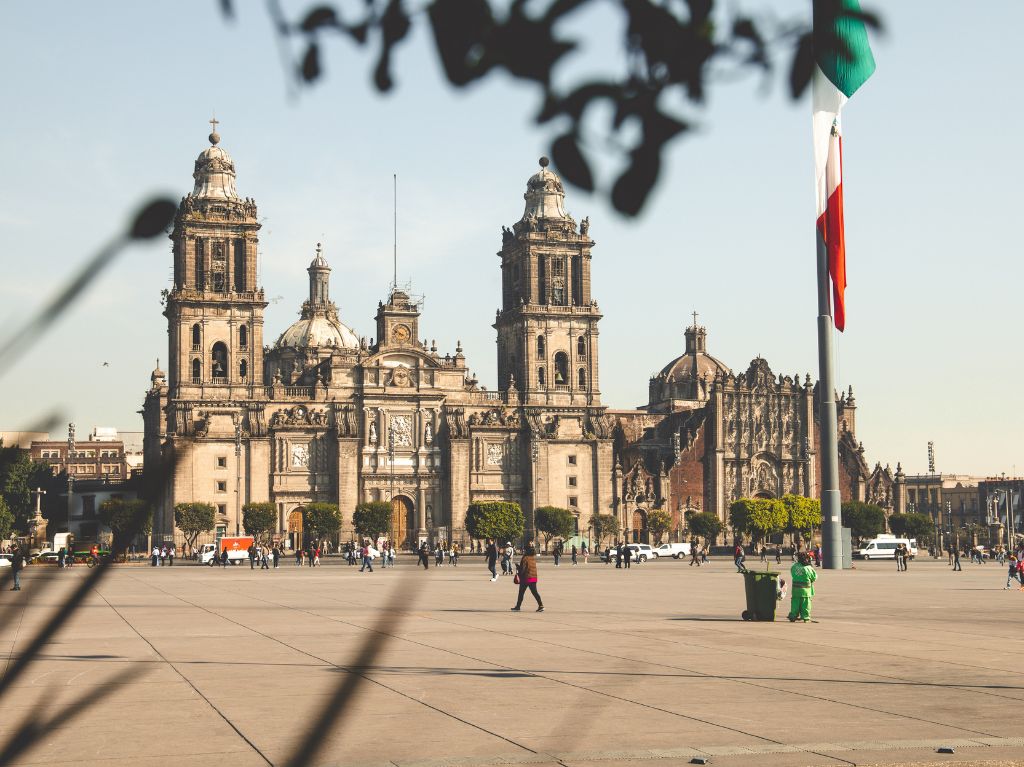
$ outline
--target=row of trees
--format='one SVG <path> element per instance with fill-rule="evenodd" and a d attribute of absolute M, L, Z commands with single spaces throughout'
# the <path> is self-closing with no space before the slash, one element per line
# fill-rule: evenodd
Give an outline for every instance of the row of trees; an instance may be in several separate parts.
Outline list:
<path fill-rule="evenodd" d="M 502 501 L 471 503 L 466 516 L 466 529 L 473 538 L 480 539 L 491 538 L 508 541 L 519 540 L 525 529 L 524 516 L 519 504 Z M 567 538 L 577 533 L 577 516 L 567 509 L 551 506 L 542 506 L 535 510 L 536 530 L 544 537 L 545 547 L 554 538 Z M 705 540 L 712 540 L 720 533 L 722 526 L 716 515 L 706 512 L 686 514 L 687 530 Z M 611 514 L 596 514 L 590 520 L 597 546 L 606 541 L 612 543 L 616 541 L 622 530 L 617 517 Z M 657 541 L 671 530 L 672 520 L 670 513 L 655 509 L 647 514 L 647 528 Z"/>
<path fill-rule="evenodd" d="M 214 529 L 216 521 L 216 509 L 212 504 L 199 502 L 177 504 L 174 510 L 175 524 L 183 533 L 188 549 L 194 549 L 199 536 Z M 303 507 L 303 531 L 309 540 L 324 540 L 340 533 L 342 518 L 338 505 L 329 503 L 310 503 Z M 269 544 L 278 528 L 277 508 L 271 502 L 256 502 L 243 505 L 242 511 L 242 526 L 246 534 L 253 536 L 257 543 L 263 545 Z M 385 502 L 366 502 L 358 505 L 353 514 L 353 522 L 356 533 L 374 540 L 389 530 L 391 522 L 391 505 Z"/>
<path fill-rule="evenodd" d="M 757 543 L 781 532 L 807 536 L 823 522 L 819 500 L 788 494 L 779 499 L 740 498 L 730 506 L 729 524 L 736 532 L 748 535 Z M 515 502 L 493 501 L 470 504 L 466 516 L 466 531 L 475 539 L 519 540 L 526 529 L 522 508 Z M 215 506 L 205 503 L 188 503 L 175 506 L 175 523 L 184 534 L 188 548 L 194 548 L 198 536 L 214 529 L 216 514 Z M 854 501 L 842 504 L 843 522 L 857 538 L 873 537 L 885 529 L 887 520 L 881 507 Z M 323 540 L 336 535 L 341 530 L 342 518 L 336 503 L 311 503 L 304 507 L 303 530 L 310 539 Z M 377 501 L 358 504 L 353 514 L 353 526 L 358 535 L 375 539 L 390 530 L 392 511 L 390 503 Z M 543 505 L 535 510 L 536 527 L 547 546 L 553 538 L 569 538 L 577 532 L 576 517 L 569 509 Z M 246 504 L 241 511 L 244 531 L 262 544 L 268 543 L 277 529 L 277 510 L 272 502 Z M 932 521 L 922 513 L 892 514 L 887 523 L 894 534 L 926 540 L 931 535 Z M 101 521 L 115 531 L 127 529 L 133 514 L 141 513 L 135 501 L 108 502 L 101 505 Z M 708 542 L 717 538 L 723 527 L 717 516 L 709 512 L 686 514 L 686 527 L 691 534 Z M 597 514 L 591 521 L 597 544 L 616 541 L 622 529 L 615 514 Z M 671 514 L 656 509 L 648 513 L 647 528 L 657 541 L 671 530 Z"/>

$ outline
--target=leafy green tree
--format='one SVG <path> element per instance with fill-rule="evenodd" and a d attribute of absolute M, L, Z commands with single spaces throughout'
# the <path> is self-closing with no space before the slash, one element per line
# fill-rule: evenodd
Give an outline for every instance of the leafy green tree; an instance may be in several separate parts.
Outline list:
<path fill-rule="evenodd" d="M 566 538 L 574 534 L 576 528 L 575 515 L 567 509 L 551 506 L 542 506 L 535 509 L 535 519 L 537 530 L 543 534 L 545 539 L 545 551 L 552 538 L 557 537 Z"/>
<path fill-rule="evenodd" d="M 691 533 L 701 538 L 707 543 L 713 541 L 721 532 L 723 526 L 721 521 L 716 514 L 709 512 L 692 513 L 687 519 L 688 528 Z"/>
<path fill-rule="evenodd" d="M 468 508 L 466 514 L 466 528 L 472 537 L 477 539 L 492 538 L 501 541 L 516 541 L 524 534 L 525 520 L 521 507 L 517 503 L 503 501 L 473 502 Z"/>
<path fill-rule="evenodd" d="M 358 504 L 355 509 L 353 516 L 353 522 L 356 533 L 361 536 L 368 538 L 374 541 L 384 533 L 390 531 L 393 510 L 391 505 L 384 501 L 372 501 Z"/>
<path fill-rule="evenodd" d="M 14 518 L 9 509 L 4 498 L 0 494 L 0 539 L 7 539 L 11 534 L 14 524 Z"/>
<path fill-rule="evenodd" d="M 594 530 L 594 534 L 598 547 L 605 538 L 614 542 L 620 530 L 618 518 L 612 514 L 597 514 L 592 517 L 591 522 Z"/>
<path fill-rule="evenodd" d="M 337 504 L 325 503 L 311 503 L 304 506 L 303 521 L 303 528 L 307 541 L 323 541 L 337 534 L 340 530 L 342 522 L 341 514 Z"/>
<path fill-rule="evenodd" d="M 278 517 L 275 505 L 270 502 L 255 502 L 242 505 L 242 525 L 247 535 L 252 535 L 258 544 L 268 543 L 276 530 Z"/>
<path fill-rule="evenodd" d="M 32 491 L 38 487 L 46 487 L 53 481 L 52 471 L 47 463 L 32 460 L 28 451 L 15 447 L 4 447 L 0 444 L 0 493 L 14 519 L 13 529 L 22 532 L 28 531 L 28 522 L 34 518 L 35 501 Z"/>
<path fill-rule="evenodd" d="M 885 529 L 886 521 L 884 512 L 879 506 L 858 501 L 848 501 L 841 504 L 842 525 L 851 528 L 851 534 L 859 539 L 875 537 Z"/>
<path fill-rule="evenodd" d="M 147 535 L 152 531 L 153 509 L 145 500 L 108 499 L 100 504 L 97 515 L 100 522 L 111 530 L 113 534 L 113 551 L 118 552 L 124 551 L 134 538 L 138 535 Z"/>
<path fill-rule="evenodd" d="M 788 521 L 787 510 L 780 499 L 762 499 L 740 498 L 730 505 L 730 525 L 738 532 L 748 534 L 756 542 L 784 529 Z"/>
<path fill-rule="evenodd" d="M 174 506 L 175 525 L 181 530 L 185 538 L 185 545 L 189 552 L 194 551 L 196 541 L 200 534 L 213 530 L 215 525 L 216 509 L 212 504 L 200 502 L 180 503 Z"/>
<path fill-rule="evenodd" d="M 888 522 L 890 530 L 897 536 L 917 539 L 921 541 L 930 541 L 934 534 L 934 522 L 929 516 L 918 512 L 912 512 L 904 514 L 900 513 L 890 515 Z"/>
<path fill-rule="evenodd" d="M 661 510 L 651 510 L 647 516 L 647 527 L 651 534 L 656 545 L 660 544 L 662 537 L 671 529 L 672 517 L 668 512 Z"/>
<path fill-rule="evenodd" d="M 780 499 L 786 510 L 787 518 L 786 530 L 794 536 L 798 533 L 808 533 L 822 524 L 822 517 L 820 500 L 794 494 L 786 494 Z"/>

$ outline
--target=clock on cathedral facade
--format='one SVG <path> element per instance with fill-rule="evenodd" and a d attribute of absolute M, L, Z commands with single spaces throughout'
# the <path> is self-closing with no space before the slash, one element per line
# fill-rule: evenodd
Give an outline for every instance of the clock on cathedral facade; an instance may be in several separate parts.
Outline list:
<path fill-rule="evenodd" d="M 590 219 L 577 222 L 566 210 L 564 187 L 546 163 L 527 181 L 523 214 L 511 227 L 501 228 L 501 307 L 496 316 L 498 388 L 488 392 L 469 374 L 461 342 L 448 354 L 420 339 L 420 303 L 395 285 L 377 307 L 375 340 L 356 335 L 330 297 L 330 266 L 319 243 L 308 268 L 309 290 L 298 319 L 264 347 L 264 292 L 259 284 L 257 203 L 237 194 L 235 165 L 215 132 L 193 166 L 194 190 L 182 199 L 171 235 L 175 280 L 166 302 L 170 370 L 154 370 L 143 408 L 147 476 L 161 477 L 152 491 L 155 538 L 179 538 L 172 511 L 177 503 L 203 501 L 217 508 L 217 533 L 241 533 L 242 506 L 251 502 L 271 502 L 279 515 L 275 537 L 290 546 L 303 544 L 303 507 L 313 502 L 337 503 L 344 521 L 341 539 L 353 538 L 352 511 L 362 501 L 385 501 L 392 505 L 392 533 L 399 546 L 412 549 L 424 541 L 466 540 L 465 511 L 472 501 L 507 500 L 529 508 L 550 505 L 568 508 L 578 518 L 576 539 L 594 545 L 591 521 L 594 514 L 615 515 L 623 538 L 650 540 L 645 515 L 656 508 L 673 513 L 673 539 L 685 537 L 685 511 L 711 510 L 724 519 L 730 500 L 745 494 L 815 493 L 817 438 L 810 381 L 772 375 L 763 359 L 739 376 L 706 353 L 706 331 L 695 323 L 686 332 L 686 351 L 650 382 L 650 402 L 644 408 L 609 411 L 600 399 L 599 306 L 591 294 Z M 901 472 L 867 467 L 855 435 L 853 392 L 839 403 L 845 497 L 863 496 L 899 509 Z"/>

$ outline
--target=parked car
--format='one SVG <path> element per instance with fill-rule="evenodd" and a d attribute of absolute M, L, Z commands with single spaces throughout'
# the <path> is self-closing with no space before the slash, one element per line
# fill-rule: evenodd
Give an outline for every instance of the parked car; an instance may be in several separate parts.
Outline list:
<path fill-rule="evenodd" d="M 58 552 L 52 551 L 44 551 L 36 555 L 33 561 L 42 564 L 56 564 L 58 561 Z"/>
<path fill-rule="evenodd" d="M 13 555 L 4 553 L 5 554 L 0 554 L 0 568 L 8 568 L 12 566 L 12 559 Z"/>
<path fill-rule="evenodd" d="M 676 559 L 690 556 L 691 550 L 691 545 L 688 541 L 683 543 L 666 543 L 659 546 L 655 551 L 659 557 L 663 557 L 670 556 Z"/>
<path fill-rule="evenodd" d="M 632 556 L 632 562 L 645 562 L 649 559 L 655 559 L 659 557 L 658 551 L 646 544 L 628 544 L 627 547 L 630 551 Z M 610 557 L 613 561 L 616 557 L 616 552 L 614 548 L 610 551 Z M 602 561 L 607 561 L 605 553 L 602 551 L 600 555 Z"/>

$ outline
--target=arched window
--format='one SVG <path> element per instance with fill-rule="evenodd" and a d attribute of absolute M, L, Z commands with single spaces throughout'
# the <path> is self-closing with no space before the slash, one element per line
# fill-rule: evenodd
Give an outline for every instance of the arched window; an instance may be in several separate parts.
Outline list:
<path fill-rule="evenodd" d="M 539 367 L 537 372 L 538 374 L 538 386 L 546 386 L 545 377 L 545 369 L 542 365 L 541 367 Z"/>
<path fill-rule="evenodd" d="M 242 325 L 239 330 L 239 342 L 240 348 L 247 349 L 248 339 L 248 330 L 246 325 Z"/>
<path fill-rule="evenodd" d="M 192 364 L 192 383 L 201 383 L 202 379 L 202 364 L 200 359 L 193 359 Z"/>
<path fill-rule="evenodd" d="M 242 359 L 239 364 L 239 375 L 240 379 L 244 381 L 247 379 L 247 375 L 248 369 L 247 360 Z"/>
<path fill-rule="evenodd" d="M 223 380 L 227 378 L 228 364 L 228 355 L 226 345 L 222 342 L 216 342 L 212 348 L 212 362 L 211 366 L 212 378 L 215 380 Z"/>
<path fill-rule="evenodd" d="M 584 368 L 579 368 L 578 373 L 578 389 L 586 389 L 586 372 Z"/>
<path fill-rule="evenodd" d="M 192 326 L 191 334 L 193 350 L 201 348 L 201 325 L 197 323 Z"/>
<path fill-rule="evenodd" d="M 586 340 L 584 336 L 580 336 L 577 341 L 577 355 L 579 359 L 586 359 Z"/>
<path fill-rule="evenodd" d="M 554 361 L 555 370 L 554 375 L 554 382 L 556 386 L 561 385 L 568 385 L 568 355 L 564 352 L 559 352 L 555 354 Z"/>
<path fill-rule="evenodd" d="M 545 337 L 542 335 L 538 335 L 536 343 L 537 351 L 537 357 L 542 359 L 545 355 Z"/>

